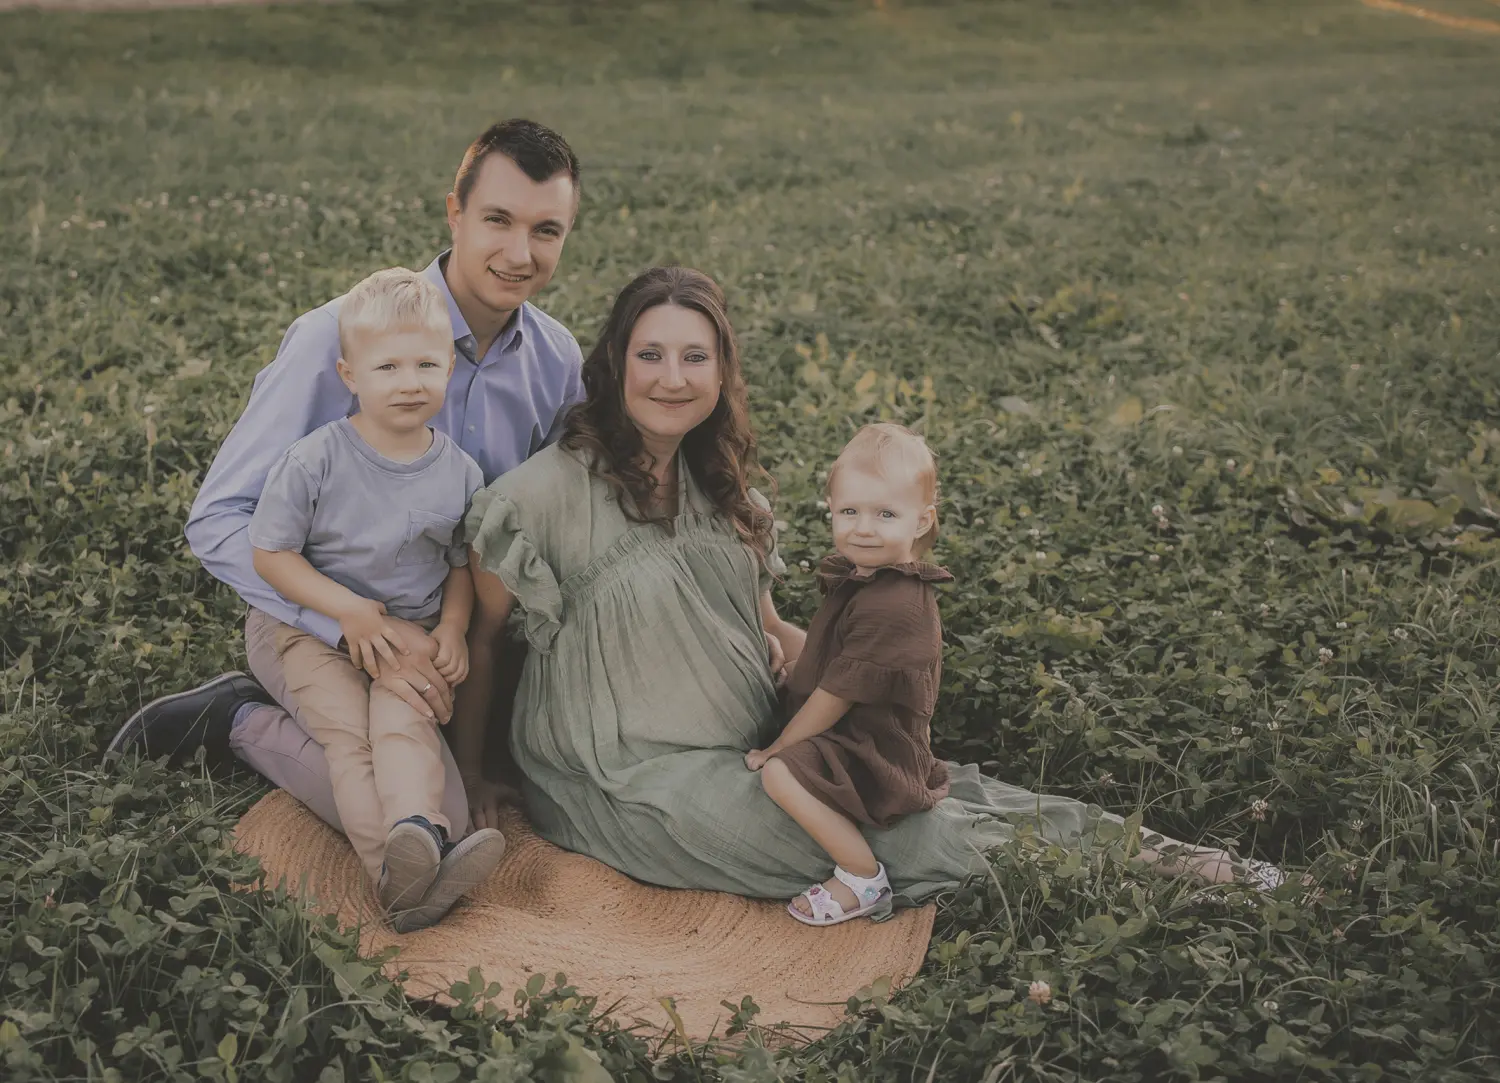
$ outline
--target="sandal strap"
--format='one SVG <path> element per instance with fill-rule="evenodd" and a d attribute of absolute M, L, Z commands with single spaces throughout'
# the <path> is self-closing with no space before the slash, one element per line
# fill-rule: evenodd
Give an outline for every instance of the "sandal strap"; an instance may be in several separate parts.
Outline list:
<path fill-rule="evenodd" d="M 842 918 L 845 912 L 839 902 L 819 883 L 805 890 L 801 895 L 807 899 L 812 912 L 812 916 L 815 921 L 822 922 Z"/>
<path fill-rule="evenodd" d="M 892 891 L 884 864 L 878 864 L 875 876 L 867 878 L 857 876 L 835 864 L 834 877 L 850 889 L 858 901 L 860 909 L 865 909 L 877 902 Z"/>

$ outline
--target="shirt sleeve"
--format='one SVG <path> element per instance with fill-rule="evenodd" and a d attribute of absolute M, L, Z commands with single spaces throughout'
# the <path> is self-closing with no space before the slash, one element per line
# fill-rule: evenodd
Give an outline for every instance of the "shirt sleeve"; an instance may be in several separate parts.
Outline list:
<path fill-rule="evenodd" d="M 922 595 L 913 591 L 905 581 L 889 584 L 877 582 L 863 588 L 845 610 L 842 649 L 828 664 L 818 686 L 838 697 L 858 703 L 895 703 L 919 713 L 931 714 L 936 700 L 941 649 L 941 631 L 934 609 L 922 604 Z"/>
<path fill-rule="evenodd" d="M 465 567 L 468 563 L 468 530 L 464 521 L 473 505 L 475 494 L 483 488 L 484 484 L 482 470 L 474 460 L 460 450 L 465 466 L 465 502 L 464 515 L 455 531 L 453 542 L 447 552 L 447 562 L 450 567 Z"/>
<path fill-rule="evenodd" d="M 293 443 L 320 426 L 348 414 L 355 401 L 336 373 L 336 360 L 339 354 L 336 316 L 324 308 L 301 316 L 288 330 L 272 363 L 256 376 L 247 406 L 216 454 L 191 509 L 185 532 L 190 548 L 210 574 L 233 589 L 247 604 L 336 646 L 341 635 L 337 621 L 286 600 L 254 571 L 249 526 L 270 469 Z"/>
<path fill-rule="evenodd" d="M 760 566 L 758 587 L 761 593 L 771 588 L 771 579 L 784 575 L 786 571 L 786 565 L 779 551 L 778 532 L 774 521 L 774 511 L 770 502 L 758 489 L 751 487 L 748 492 L 751 502 L 760 509 L 773 517 L 771 529 L 768 540 L 768 550 Z"/>
<path fill-rule="evenodd" d="M 288 452 L 271 468 L 250 520 L 248 535 L 252 548 L 270 551 L 302 551 L 309 536 L 320 488 L 319 481 L 293 453 Z"/>

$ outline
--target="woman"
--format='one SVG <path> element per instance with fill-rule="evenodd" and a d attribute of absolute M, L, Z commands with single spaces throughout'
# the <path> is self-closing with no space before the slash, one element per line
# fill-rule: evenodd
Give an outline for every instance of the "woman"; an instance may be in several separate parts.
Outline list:
<path fill-rule="evenodd" d="M 757 466 L 736 342 L 718 286 L 700 271 L 658 267 L 622 290 L 583 371 L 587 399 L 570 414 L 564 438 L 478 493 L 467 520 L 477 597 L 470 633 L 471 671 L 455 702 L 456 758 L 465 777 L 476 826 L 494 826 L 499 791 L 479 776 L 496 652 L 512 609 L 519 608 L 530 647 L 513 711 L 510 739 L 531 821 L 542 837 L 653 884 L 789 899 L 829 873 L 829 858 L 772 800 L 743 760 L 746 750 L 764 747 L 778 729 L 775 668 L 800 654 L 805 633 L 777 617 L 769 587 L 781 569 L 769 504 L 748 483 Z M 984 868 L 982 853 L 1014 836 L 1010 818 L 1025 817 L 1049 840 L 1085 842 L 1103 813 L 1076 800 L 1032 793 L 982 776 L 974 766 L 951 765 L 951 797 L 867 836 L 879 862 L 899 873 L 893 884 L 897 905 L 914 904 Z M 1229 879 L 1234 872 L 1224 852 L 1196 850 L 1186 862 L 1207 880 Z M 1149 849 L 1142 856 L 1167 872 L 1177 868 Z"/>

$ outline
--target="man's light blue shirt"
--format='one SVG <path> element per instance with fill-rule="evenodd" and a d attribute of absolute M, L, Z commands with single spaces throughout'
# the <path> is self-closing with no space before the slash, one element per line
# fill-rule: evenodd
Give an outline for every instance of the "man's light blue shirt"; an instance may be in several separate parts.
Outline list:
<path fill-rule="evenodd" d="M 353 413 L 357 402 L 337 374 L 339 297 L 299 317 L 287 330 L 273 362 L 256 375 L 245 410 L 221 446 L 194 501 L 185 530 L 189 546 L 209 573 L 235 590 L 247 604 L 336 646 L 341 636 L 338 621 L 287 601 L 254 571 L 248 528 L 268 472 L 292 444 L 325 424 Z M 441 289 L 449 310 L 456 356 L 443 407 L 429 424 L 450 437 L 480 465 L 486 485 L 559 437 L 567 408 L 582 399 L 581 350 L 565 326 L 526 302 L 481 359 L 474 357 L 476 342 L 442 275 L 446 251 L 422 272 Z"/>

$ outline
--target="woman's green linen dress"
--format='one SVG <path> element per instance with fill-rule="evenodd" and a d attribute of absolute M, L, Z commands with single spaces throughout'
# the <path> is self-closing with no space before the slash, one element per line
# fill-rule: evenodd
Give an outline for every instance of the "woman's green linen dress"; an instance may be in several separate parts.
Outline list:
<path fill-rule="evenodd" d="M 744 752 L 769 744 L 781 726 L 758 602 L 770 580 L 754 555 L 712 511 L 679 460 L 680 510 L 672 530 L 628 522 L 606 484 L 589 474 L 579 454 L 553 445 L 475 494 L 466 532 L 483 568 L 498 576 L 515 597 L 530 648 L 514 706 L 510 741 L 531 820 L 540 835 L 565 849 L 589 855 L 639 880 L 665 886 L 719 890 L 757 897 L 788 898 L 831 875 L 832 861 L 763 791 L 759 775 L 745 768 Z M 1010 838 L 1022 821 L 1055 841 L 1082 842 L 1091 837 L 1101 810 L 1071 799 L 1038 795 L 984 776 L 973 765 L 951 765 L 951 795 L 930 811 L 910 815 L 889 828 L 864 830 L 878 859 L 886 865 L 900 906 L 916 903 L 984 868 L 982 852 Z"/>

